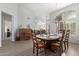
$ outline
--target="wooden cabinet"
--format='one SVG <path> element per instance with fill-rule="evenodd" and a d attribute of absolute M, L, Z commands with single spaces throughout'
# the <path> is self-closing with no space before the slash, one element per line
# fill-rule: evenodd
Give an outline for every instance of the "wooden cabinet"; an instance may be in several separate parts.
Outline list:
<path fill-rule="evenodd" d="M 20 40 L 29 39 L 32 37 L 32 30 L 30 29 L 21 28 L 23 29 L 19 29 L 19 34 Z"/>

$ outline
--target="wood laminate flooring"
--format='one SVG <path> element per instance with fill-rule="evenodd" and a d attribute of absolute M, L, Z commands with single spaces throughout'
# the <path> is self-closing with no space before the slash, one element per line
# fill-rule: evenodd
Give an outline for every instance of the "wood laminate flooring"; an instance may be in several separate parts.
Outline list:
<path fill-rule="evenodd" d="M 31 39 L 29 40 L 24 40 L 20 41 L 12 42 L 9 40 L 7 40 L 3 41 L 3 47 L 0 48 L 0 56 L 34 56 L 36 55 L 32 53 L 32 48 L 33 44 Z M 66 49 L 66 52 L 63 53 L 62 56 L 79 56 L 79 44 L 77 44 L 69 43 L 69 47 L 67 51 Z M 54 53 L 48 50 L 46 56 L 59 56 L 58 53 Z M 43 50 L 39 53 L 39 56 L 45 56 Z"/>

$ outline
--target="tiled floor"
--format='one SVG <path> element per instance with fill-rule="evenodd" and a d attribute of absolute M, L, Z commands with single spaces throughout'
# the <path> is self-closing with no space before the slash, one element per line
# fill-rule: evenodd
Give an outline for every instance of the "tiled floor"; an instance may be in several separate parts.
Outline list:
<path fill-rule="evenodd" d="M 32 53 L 32 40 L 26 40 L 20 41 L 12 42 L 9 40 L 7 40 L 3 42 L 3 47 L 0 48 L 0 56 L 34 56 L 36 55 Z M 79 56 L 79 45 L 78 44 L 74 44 L 70 43 L 69 45 L 69 49 L 64 53 L 63 52 L 62 56 Z M 48 50 L 47 52 L 47 56 L 58 56 L 58 53 L 54 53 Z M 39 55 L 42 56 L 44 56 L 44 52 L 42 50 Z"/>

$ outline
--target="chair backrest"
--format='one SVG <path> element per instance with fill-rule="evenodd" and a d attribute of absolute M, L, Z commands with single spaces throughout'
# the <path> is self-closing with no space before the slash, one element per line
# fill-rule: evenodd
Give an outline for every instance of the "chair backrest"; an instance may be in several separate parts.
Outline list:
<path fill-rule="evenodd" d="M 36 33 L 33 33 L 32 36 L 33 44 L 36 44 L 40 41 L 42 41 L 36 37 Z"/>
<path fill-rule="evenodd" d="M 68 40 L 69 39 L 70 31 L 71 30 L 66 30 L 65 40 Z"/>
<path fill-rule="evenodd" d="M 33 44 L 36 43 L 36 35 L 33 31 L 32 36 Z"/>
<path fill-rule="evenodd" d="M 65 30 L 59 30 L 59 35 L 60 33 L 62 37 L 60 39 L 62 42 L 64 40 L 65 34 Z"/>
<path fill-rule="evenodd" d="M 34 45 L 37 41 L 35 36 L 32 36 L 33 43 Z"/>

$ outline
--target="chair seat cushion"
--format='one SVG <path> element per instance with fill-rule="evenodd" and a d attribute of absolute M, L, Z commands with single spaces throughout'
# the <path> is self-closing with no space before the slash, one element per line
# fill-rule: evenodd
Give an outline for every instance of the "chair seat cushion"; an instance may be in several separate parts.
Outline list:
<path fill-rule="evenodd" d="M 59 45 L 64 43 L 64 41 L 63 41 L 54 41 L 50 44 L 56 46 L 61 46 Z"/>
<path fill-rule="evenodd" d="M 55 42 L 51 43 L 51 46 L 60 46 L 60 44 L 58 43 L 53 43 Z"/>
<path fill-rule="evenodd" d="M 39 41 L 36 45 L 35 43 L 35 47 L 38 48 L 44 48 L 45 47 L 44 43 L 40 42 Z"/>

